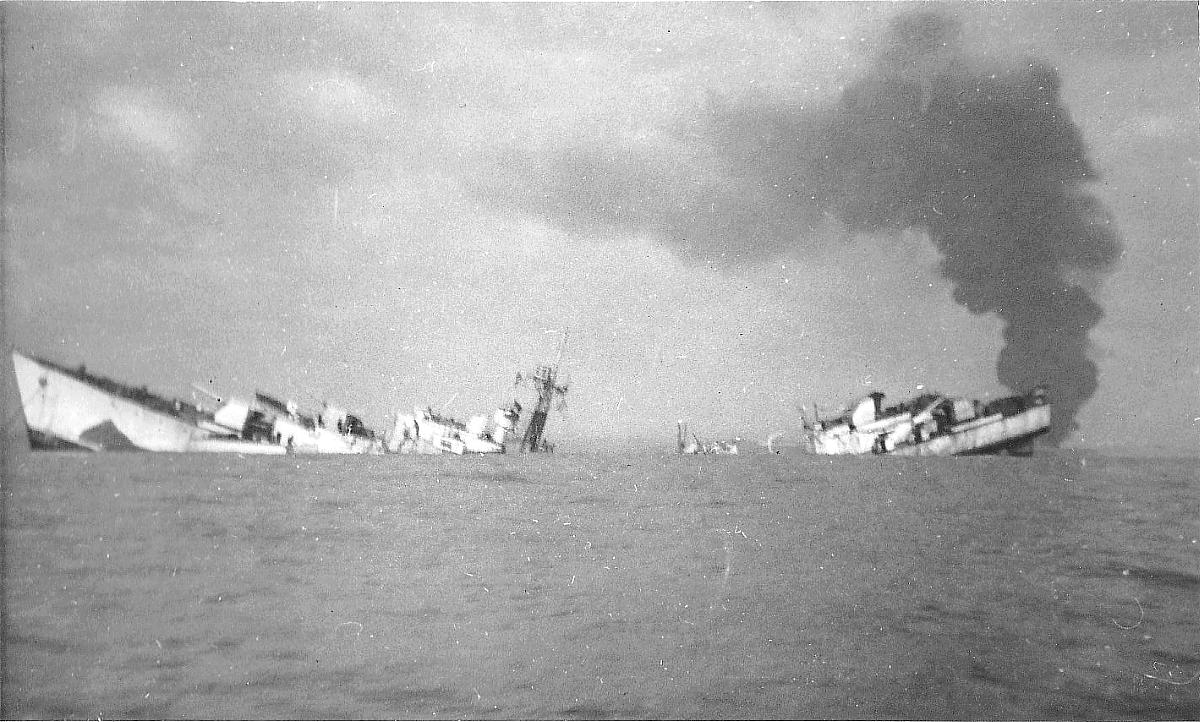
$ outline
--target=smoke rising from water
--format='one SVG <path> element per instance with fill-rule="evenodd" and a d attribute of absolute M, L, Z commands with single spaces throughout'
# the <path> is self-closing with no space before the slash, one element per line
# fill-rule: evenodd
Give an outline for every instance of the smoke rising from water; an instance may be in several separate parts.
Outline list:
<path fill-rule="evenodd" d="M 1002 71 L 974 68 L 958 47 L 958 25 L 941 15 L 921 12 L 898 17 L 872 72 L 847 89 L 840 106 L 826 117 L 822 138 L 826 154 L 815 165 L 825 204 L 853 228 L 867 230 L 923 226 L 941 254 L 941 271 L 953 285 L 954 299 L 974 314 L 995 313 L 1004 323 L 1004 345 L 997 363 L 998 379 L 1015 392 L 1045 383 L 1056 406 L 1057 421 L 1049 439 L 1055 445 L 1074 429 L 1074 416 L 1097 388 L 1097 370 L 1087 354 L 1089 332 L 1104 315 L 1089 293 L 1086 273 L 1102 271 L 1118 257 L 1120 245 L 1107 213 L 1083 186 L 1096 178 L 1078 132 L 1060 101 L 1056 71 L 1031 61 Z"/>
<path fill-rule="evenodd" d="M 542 179 L 524 188 L 519 204 L 574 232 L 601 235 L 645 233 L 663 241 L 684 257 L 715 264 L 744 265 L 786 254 L 813 255 L 838 236 L 822 226 L 835 216 L 846 230 L 886 236 L 910 227 L 924 229 L 940 253 L 942 274 L 952 283 L 954 300 L 974 314 L 995 314 L 1004 322 L 1004 346 L 997 363 L 998 380 L 1017 393 L 1043 383 L 1055 405 L 1055 423 L 1048 441 L 1057 445 L 1075 428 L 1074 416 L 1097 388 L 1097 370 L 1088 356 L 1088 333 L 1104 315 L 1089 293 L 1095 275 L 1116 261 L 1121 246 L 1106 211 L 1085 187 L 1096 179 L 1078 131 L 1061 102 L 1056 71 L 1037 62 L 982 63 L 961 50 L 957 21 L 937 12 L 919 11 L 897 16 L 868 71 L 845 88 L 838 102 L 818 109 L 734 106 L 713 101 L 704 126 L 682 128 L 673 148 L 633 148 L 619 141 L 569 150 L 522 175 Z"/>

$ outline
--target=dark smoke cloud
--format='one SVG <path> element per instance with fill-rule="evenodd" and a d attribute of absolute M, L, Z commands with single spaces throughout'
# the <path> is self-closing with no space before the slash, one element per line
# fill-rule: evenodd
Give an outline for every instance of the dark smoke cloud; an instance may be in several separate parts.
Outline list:
<path fill-rule="evenodd" d="M 1096 367 L 1088 358 L 1088 333 L 1104 315 L 1088 293 L 1089 279 L 1115 261 L 1121 247 L 1108 215 L 1086 186 L 1096 178 L 1078 131 L 1061 102 L 1057 72 L 1037 62 L 981 63 L 960 49 L 958 23 L 940 13 L 920 11 L 896 17 L 871 67 L 844 90 L 838 103 L 820 109 L 733 106 L 714 99 L 702 125 L 681 124 L 673 147 L 637 148 L 618 142 L 573 148 L 542 164 L 514 157 L 512 164 L 528 181 L 514 201 L 572 231 L 596 235 L 645 234 L 658 238 L 686 258 L 715 265 L 743 265 L 786 254 L 810 255 L 821 252 L 834 234 L 819 229 L 833 218 L 846 230 L 881 235 L 909 228 L 924 228 L 941 255 L 941 270 L 953 286 L 953 299 L 974 314 L 994 314 L 1004 321 L 1004 347 L 998 360 L 998 379 L 1015 392 L 1046 384 L 1057 411 L 1050 441 L 1057 444 L 1075 428 L 1074 415 L 1097 388 Z"/>
<path fill-rule="evenodd" d="M 826 155 L 817 159 L 815 176 L 824 188 L 824 201 L 853 228 L 871 230 L 912 226 L 924 227 L 941 253 L 941 272 L 953 283 L 955 300 L 975 314 L 994 313 L 1003 320 L 1005 345 L 998 360 L 998 380 L 1015 391 L 1039 384 L 1047 384 L 1059 418 L 1049 440 L 1056 444 L 1074 429 L 1074 415 L 1097 388 L 1097 369 L 1087 356 L 1088 333 L 1104 316 L 1080 281 L 1079 271 L 1101 271 L 1118 257 L 1120 245 L 1107 213 L 1084 186 L 1096 178 L 1078 131 L 1061 102 L 1056 71 L 1035 62 L 1002 71 L 971 70 L 971 61 L 957 49 L 957 25 L 938 14 L 920 13 L 899 17 L 872 72 L 846 90 L 840 107 L 825 119 Z"/>

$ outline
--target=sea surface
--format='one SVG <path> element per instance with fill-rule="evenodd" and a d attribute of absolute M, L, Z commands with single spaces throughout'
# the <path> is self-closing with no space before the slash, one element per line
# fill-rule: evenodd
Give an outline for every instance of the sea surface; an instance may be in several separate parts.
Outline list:
<path fill-rule="evenodd" d="M 28 455 L 4 481 L 3 715 L 7 718 L 438 719 L 705 718 L 1200 719 L 1200 476 L 1195 459 L 1127 458 L 1060 451 L 1027 458 L 825 458 L 790 455 L 686 457 L 665 453 L 479 457 L 262 457 L 44 452 Z"/>

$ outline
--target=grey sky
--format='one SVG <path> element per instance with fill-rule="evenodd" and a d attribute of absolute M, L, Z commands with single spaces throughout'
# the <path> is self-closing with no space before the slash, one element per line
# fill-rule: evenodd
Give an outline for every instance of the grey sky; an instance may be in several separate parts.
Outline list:
<path fill-rule="evenodd" d="M 806 219 L 777 192 L 745 192 L 764 165 L 711 140 L 715 108 L 745 121 L 833 106 L 874 61 L 893 15 L 920 7 L 910 3 L 631 4 L 103 4 L 7 4 L 6 11 L 7 316 L 11 340 L 20 348 L 177 395 L 199 380 L 228 392 L 265 391 L 307 403 L 336 398 L 382 427 L 390 410 L 446 402 L 456 416 L 484 411 L 510 397 L 513 373 L 552 356 L 560 329 L 572 329 L 566 364 L 573 385 L 566 418 L 551 420 L 551 435 L 567 439 L 673 436 L 675 419 L 687 417 L 701 434 L 758 436 L 797 428 L 799 403 L 836 404 L 875 387 L 900 395 L 921 384 L 951 393 L 997 396 L 1002 323 L 993 313 L 973 315 L 953 301 L 934 246 L 921 227 L 853 232 L 835 218 Z M 982 67 L 1009 67 L 1031 58 L 1058 70 L 1062 103 L 1078 128 L 1099 180 L 1085 187 L 1107 207 L 1124 249 L 1107 273 L 1078 272 L 1106 314 L 1089 335 L 1099 383 L 1066 444 L 1194 446 L 1200 440 L 1197 155 L 1197 24 L 1195 3 L 943 4 L 962 25 L 962 44 Z M 694 215 L 716 188 L 724 202 L 716 224 L 694 224 L 700 238 L 682 244 L 652 220 Z"/>

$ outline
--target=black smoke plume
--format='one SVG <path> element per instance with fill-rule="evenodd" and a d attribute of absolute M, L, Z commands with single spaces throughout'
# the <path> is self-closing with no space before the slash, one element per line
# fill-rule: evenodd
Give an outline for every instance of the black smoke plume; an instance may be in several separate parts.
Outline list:
<path fill-rule="evenodd" d="M 1096 177 L 1078 131 L 1061 101 L 1055 69 L 1030 61 L 985 64 L 962 51 L 957 22 L 939 12 L 917 11 L 896 17 L 872 64 L 830 107 L 811 109 L 712 103 L 703 125 L 683 124 L 674 149 L 635 148 L 616 142 L 573 148 L 528 170 L 522 205 L 573 231 L 601 235 L 644 233 L 658 238 L 686 257 L 713 264 L 740 265 L 788 253 L 810 256 L 831 234 L 817 231 L 832 215 L 848 230 L 882 236 L 908 228 L 923 228 L 941 253 L 941 270 L 953 286 L 953 298 L 974 314 L 995 314 L 1004 322 L 1004 347 L 998 360 L 998 380 L 1017 393 L 1044 384 L 1055 406 L 1056 422 L 1048 440 L 1056 445 L 1075 428 L 1075 414 L 1097 389 L 1097 369 L 1088 356 L 1088 333 L 1104 315 L 1089 293 L 1096 274 L 1115 262 L 1121 247 L 1107 213 L 1086 188 Z"/>
<path fill-rule="evenodd" d="M 826 115 L 820 137 L 826 153 L 811 158 L 822 203 L 856 230 L 924 227 L 941 254 L 941 272 L 953 284 L 954 299 L 974 314 L 995 313 L 1004 323 L 1004 343 L 997 365 L 999 381 L 1015 391 L 1045 384 L 1057 409 L 1050 441 L 1056 444 L 1074 429 L 1075 414 L 1097 388 L 1097 370 L 1088 356 L 1088 333 L 1104 315 L 1088 292 L 1089 276 L 1114 262 L 1121 248 L 1109 216 L 1085 186 L 1096 178 L 1078 131 L 1060 100 L 1056 71 L 1032 61 L 1005 70 L 974 68 L 958 47 L 958 25 L 941 15 L 921 12 L 898 17 L 871 73 L 846 89 L 840 107 Z"/>

